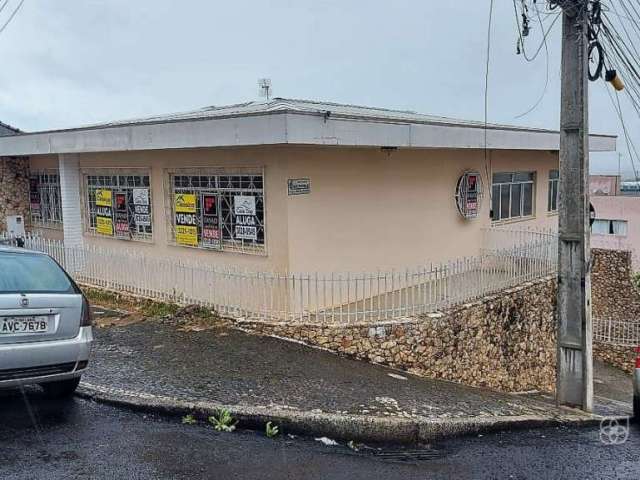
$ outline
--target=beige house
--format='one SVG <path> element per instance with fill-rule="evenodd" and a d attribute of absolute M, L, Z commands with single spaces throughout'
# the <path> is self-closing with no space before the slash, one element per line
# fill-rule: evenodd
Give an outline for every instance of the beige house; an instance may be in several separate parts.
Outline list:
<path fill-rule="evenodd" d="M 48 238 L 64 239 L 65 245 L 96 245 L 139 252 L 152 257 L 178 259 L 200 264 L 241 266 L 254 271 L 301 272 L 353 272 L 385 270 L 479 254 L 483 229 L 492 225 L 551 227 L 556 225 L 559 133 L 555 131 L 469 122 L 400 111 L 277 98 L 270 101 L 208 108 L 192 112 L 55 131 L 34 132 L 0 137 L 0 156 L 25 158 L 28 163 L 30 195 L 26 211 L 20 211 L 30 229 Z M 590 151 L 615 151 L 616 140 L 614 136 L 591 135 Z"/>

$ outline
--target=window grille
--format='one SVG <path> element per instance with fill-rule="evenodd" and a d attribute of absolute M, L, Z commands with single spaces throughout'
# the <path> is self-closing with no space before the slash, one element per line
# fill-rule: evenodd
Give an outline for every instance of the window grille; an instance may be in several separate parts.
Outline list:
<path fill-rule="evenodd" d="M 125 240 L 148 241 L 153 241 L 152 198 L 150 184 L 150 176 L 148 170 L 143 170 L 113 169 L 115 170 L 83 170 L 83 184 L 84 191 L 82 196 L 85 204 L 83 210 L 85 214 L 84 229 L 89 234 Z"/>
<path fill-rule="evenodd" d="M 492 203 L 493 221 L 527 217 L 534 215 L 534 194 L 535 172 L 514 172 L 512 173 L 497 173 L 493 174 L 492 190 Z"/>
<path fill-rule="evenodd" d="M 196 248 L 262 254 L 266 253 L 264 178 L 262 169 L 226 168 L 224 169 L 180 169 L 168 171 L 165 177 L 165 192 L 167 196 L 165 204 L 167 223 L 171 244 Z"/>
<path fill-rule="evenodd" d="M 552 170 L 549 172 L 548 189 L 548 205 L 547 212 L 557 212 L 558 208 L 559 179 L 559 170 Z"/>
<path fill-rule="evenodd" d="M 30 179 L 30 216 L 32 225 L 55 228 L 62 228 L 62 216 L 61 193 L 59 171 L 56 169 L 46 169 L 48 170 L 35 171 L 31 172 Z"/>

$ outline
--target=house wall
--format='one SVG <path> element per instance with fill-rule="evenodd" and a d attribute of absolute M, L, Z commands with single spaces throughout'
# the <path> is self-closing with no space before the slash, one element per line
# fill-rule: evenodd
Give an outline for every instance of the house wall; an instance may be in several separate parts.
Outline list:
<path fill-rule="evenodd" d="M 639 255 L 640 239 L 640 197 L 632 196 L 597 196 L 593 195 L 590 199 L 596 211 L 596 219 L 619 220 L 626 220 L 628 230 L 626 236 L 616 235 L 604 235 L 592 234 L 591 239 L 591 244 L 592 248 L 614 249 L 619 250 L 626 250 L 632 252 L 632 266 L 635 272 L 640 270 L 640 259 Z"/>
<path fill-rule="evenodd" d="M 387 152 L 378 149 L 296 148 L 289 150 L 288 178 L 310 178 L 311 194 L 290 196 L 288 200 L 289 246 L 289 265 L 292 272 L 373 271 L 377 269 L 405 268 L 479 253 L 482 241 L 482 228 L 490 226 L 490 183 L 486 179 L 485 159 L 483 151 L 463 150 L 402 150 Z M 557 214 L 547 215 L 548 171 L 558 168 L 558 155 L 546 152 L 498 151 L 491 154 L 490 160 L 493 171 L 536 171 L 535 216 L 527 220 L 512 222 L 514 228 L 535 226 L 548 227 L 557 225 Z M 464 220 L 456 209 L 454 195 L 458 177 L 467 170 L 482 172 L 484 197 L 479 218 Z"/>
<path fill-rule="evenodd" d="M 24 219 L 26 228 L 29 224 L 29 162 L 28 158 L 22 157 L 0 157 L 0 231 L 5 231 L 7 227 L 6 220 L 6 216 L 17 215 L 22 215 Z"/>
<path fill-rule="evenodd" d="M 270 270 L 286 271 L 288 267 L 287 243 L 286 190 L 286 160 L 281 148 L 273 147 L 215 150 L 201 149 L 174 151 L 170 150 L 135 152 L 80 154 L 80 169 L 105 168 L 139 168 L 150 169 L 153 225 L 153 241 L 149 243 L 94 236 L 85 233 L 84 242 L 89 245 L 97 245 L 109 248 L 124 248 L 141 252 L 153 257 L 174 258 L 195 262 L 223 266 L 227 265 L 259 271 Z M 167 232 L 165 209 L 164 179 L 166 169 L 208 167 L 237 167 L 240 166 L 253 166 L 264 167 L 265 182 L 266 230 L 267 255 L 244 254 L 225 251 L 221 252 L 169 245 L 170 232 Z"/>
<path fill-rule="evenodd" d="M 482 228 L 490 225 L 490 182 L 486 181 L 484 152 L 471 150 L 401 150 L 388 152 L 370 148 L 307 147 L 303 146 L 263 146 L 251 148 L 174 150 L 79 154 L 80 168 L 142 168 L 150 170 L 153 208 L 153 242 L 147 243 L 84 235 L 86 244 L 140 251 L 150 256 L 179 258 L 212 264 L 240 266 L 250 269 L 298 272 L 365 271 L 409 267 L 478 253 L 482 243 Z M 231 167 L 236 166 L 260 166 L 265 168 L 265 185 L 267 256 L 203 250 L 169 245 L 165 213 L 164 175 L 167 168 L 214 167 Z M 557 224 L 557 215 L 547 213 L 548 171 L 557 167 L 557 152 L 497 151 L 489 154 L 488 161 L 494 171 L 536 171 L 534 217 L 510 223 L 515 227 L 550 227 Z M 457 180 L 467 169 L 483 173 L 483 196 L 479 218 L 464 221 L 457 211 L 454 196 Z M 288 178 L 310 178 L 311 194 L 287 196 Z M 30 162 L 33 169 L 56 168 L 57 156 L 38 156 Z M 60 231 L 41 232 L 51 238 L 60 238 Z"/>

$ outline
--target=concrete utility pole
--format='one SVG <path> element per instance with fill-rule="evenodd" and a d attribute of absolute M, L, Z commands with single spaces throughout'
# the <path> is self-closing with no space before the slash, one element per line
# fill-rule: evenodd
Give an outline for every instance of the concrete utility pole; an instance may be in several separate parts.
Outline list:
<path fill-rule="evenodd" d="M 558 319 L 557 338 L 558 346 L 556 395 L 558 404 L 576 406 L 588 411 L 592 411 L 593 399 L 592 333 L 590 279 L 590 238 L 588 180 L 589 176 L 588 119 L 588 76 L 587 29 L 588 23 L 587 0 L 565 0 L 558 2 L 563 10 L 562 67 L 559 203 L 559 258 L 557 311 Z"/>

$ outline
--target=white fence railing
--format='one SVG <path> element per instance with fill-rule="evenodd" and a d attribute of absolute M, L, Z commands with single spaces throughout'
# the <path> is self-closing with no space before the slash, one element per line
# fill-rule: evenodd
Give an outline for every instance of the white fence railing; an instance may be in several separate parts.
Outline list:
<path fill-rule="evenodd" d="M 624 320 L 598 319 L 594 318 L 593 323 L 593 340 L 605 343 L 621 346 L 635 347 L 640 345 L 640 320 Z"/>
<path fill-rule="evenodd" d="M 177 303 L 206 305 L 227 316 L 264 321 L 281 321 L 294 323 L 337 324 L 369 323 L 393 320 L 434 312 L 478 299 L 486 295 L 552 274 L 555 270 L 557 261 L 557 237 L 551 232 L 522 231 L 517 233 L 505 230 L 501 233 L 490 229 L 486 233 L 481 256 L 393 271 L 369 273 L 270 273 L 192 264 L 175 259 L 157 259 L 135 252 L 94 247 L 65 247 L 62 242 L 27 236 L 25 247 L 49 253 L 80 283 Z"/>

